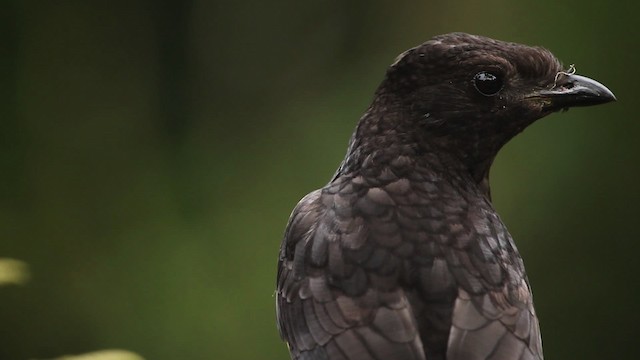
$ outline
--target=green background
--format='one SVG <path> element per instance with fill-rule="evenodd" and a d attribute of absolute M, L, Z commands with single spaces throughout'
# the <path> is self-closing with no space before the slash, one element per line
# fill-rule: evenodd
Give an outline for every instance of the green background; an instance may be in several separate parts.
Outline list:
<path fill-rule="evenodd" d="M 522 251 L 535 295 L 547 359 L 637 359 L 640 316 L 639 224 L 640 124 L 638 117 L 638 2 L 624 1 L 381 1 L 107 1 L 3 1 L 0 13 L 0 255 L 28 262 L 33 279 L 24 286 L 0 287 L 0 360 L 43 358 L 113 347 L 134 351 L 149 359 L 287 359 L 287 353 L 276 332 L 273 297 L 278 246 L 290 211 L 304 194 L 326 183 L 343 157 L 350 134 L 387 67 L 399 53 L 440 33 L 462 31 L 550 48 L 566 65 L 576 63 L 577 73 L 599 79 L 617 94 L 618 103 L 554 114 L 534 125 L 503 148 L 491 172 L 494 202 Z"/>

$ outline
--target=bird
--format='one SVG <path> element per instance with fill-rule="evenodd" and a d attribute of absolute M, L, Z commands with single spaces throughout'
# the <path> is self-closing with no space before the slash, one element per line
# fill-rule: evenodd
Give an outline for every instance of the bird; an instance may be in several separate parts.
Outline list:
<path fill-rule="evenodd" d="M 568 69 L 547 49 L 463 33 L 440 34 L 398 56 L 388 69 L 366 112 L 359 120 L 348 145 L 347 154 L 329 183 L 301 199 L 291 214 L 281 244 L 278 259 L 275 301 L 278 328 L 293 360 L 524 360 L 543 359 L 541 333 L 524 264 L 511 235 L 492 204 L 488 172 L 498 152 L 508 141 L 538 119 L 567 108 L 602 104 L 616 100 L 614 94 L 598 81 L 576 74 L 573 65 Z"/>

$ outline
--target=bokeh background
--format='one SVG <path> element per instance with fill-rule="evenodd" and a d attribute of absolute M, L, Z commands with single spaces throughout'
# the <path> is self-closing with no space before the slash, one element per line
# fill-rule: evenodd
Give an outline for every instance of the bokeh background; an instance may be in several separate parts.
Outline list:
<path fill-rule="evenodd" d="M 575 63 L 579 73 L 599 80 L 616 92 L 619 102 L 548 116 L 512 141 L 500 154 L 492 170 L 493 199 L 524 255 L 541 322 L 547 359 L 640 359 L 638 325 L 640 321 L 639 215 L 640 123 L 638 116 L 638 2 L 568 1 L 324 1 L 150 1 L 134 0 L 45 2 L 5 0 L 0 13 L 0 256 L 28 263 L 31 278 L 25 285 L 0 286 L 0 360 L 40 359 L 107 348 L 125 348 L 149 359 L 287 359 L 286 348 L 276 333 L 273 296 L 278 248 L 290 210 L 303 195 L 327 182 L 344 155 L 348 138 L 388 65 L 400 52 L 442 32 L 463 31 L 550 48 L 566 65 Z"/>

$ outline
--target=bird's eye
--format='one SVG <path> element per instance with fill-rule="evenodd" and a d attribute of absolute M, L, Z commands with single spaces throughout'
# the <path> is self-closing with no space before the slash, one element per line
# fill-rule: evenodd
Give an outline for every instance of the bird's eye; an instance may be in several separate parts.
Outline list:
<path fill-rule="evenodd" d="M 473 81 L 475 88 L 483 95 L 488 96 L 492 96 L 498 93 L 502 89 L 503 85 L 502 79 L 498 76 L 486 71 L 481 71 L 474 76 Z"/>

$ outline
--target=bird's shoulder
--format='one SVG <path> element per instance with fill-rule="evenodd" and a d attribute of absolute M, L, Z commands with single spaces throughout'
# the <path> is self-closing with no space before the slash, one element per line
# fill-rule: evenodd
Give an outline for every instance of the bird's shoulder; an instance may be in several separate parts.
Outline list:
<path fill-rule="evenodd" d="M 352 260 L 361 264 L 361 260 L 350 258 L 360 252 L 365 252 L 368 257 L 378 246 L 391 250 L 403 244 L 403 237 L 415 224 L 416 217 L 423 214 L 416 214 L 417 208 L 411 209 L 406 208 L 437 203 L 435 196 L 429 196 L 429 192 L 435 193 L 440 190 L 423 182 L 417 187 L 408 177 L 400 177 L 390 169 L 386 168 L 371 174 L 353 173 L 336 176 L 329 184 L 308 194 L 296 205 L 289 218 L 281 247 L 280 264 L 289 263 L 292 271 L 300 277 L 304 276 L 306 268 L 325 268 L 340 272 L 346 270 L 340 266 L 340 262 Z M 396 254 L 409 253 L 406 249 L 396 249 Z M 340 259 L 336 258 L 338 253 L 342 254 Z"/>

